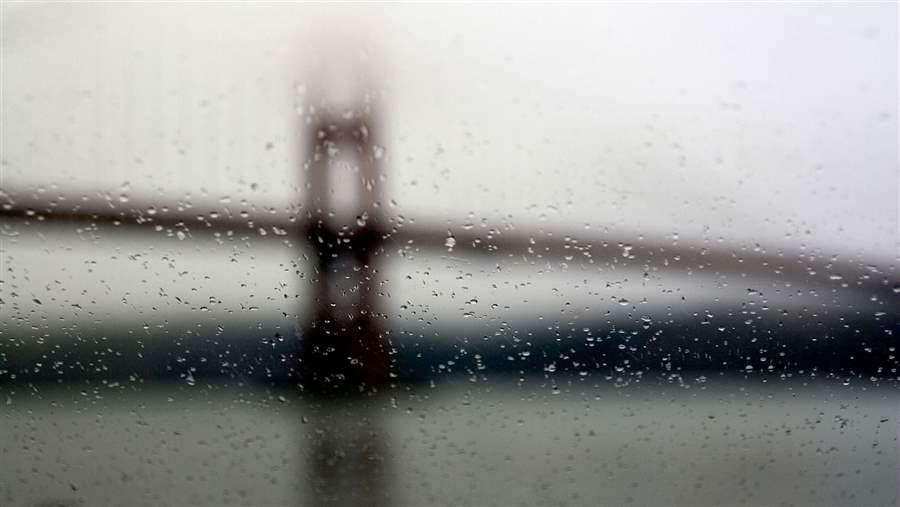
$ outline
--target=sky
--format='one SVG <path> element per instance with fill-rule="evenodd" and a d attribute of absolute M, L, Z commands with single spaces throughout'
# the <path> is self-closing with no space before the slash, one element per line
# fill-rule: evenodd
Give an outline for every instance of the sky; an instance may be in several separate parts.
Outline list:
<path fill-rule="evenodd" d="M 388 196 L 409 216 L 512 220 L 522 226 L 543 222 L 738 240 L 791 241 L 891 257 L 896 254 L 898 203 L 897 4 L 713 3 L 572 5 L 567 7 L 498 5 L 320 5 L 285 3 L 95 4 L 5 4 L 3 10 L 3 190 L 13 194 L 42 187 L 52 193 L 129 195 L 134 202 L 170 201 L 183 197 L 215 203 L 225 196 L 267 206 L 298 200 L 300 150 L 302 90 L 333 86 L 346 69 L 370 75 L 368 89 L 382 96 Z"/>
<path fill-rule="evenodd" d="M 355 90 L 377 97 L 383 125 L 387 213 L 451 229 L 465 224 L 510 225 L 522 230 L 542 228 L 679 238 L 684 243 L 707 241 L 797 249 L 807 245 L 828 253 L 894 263 L 898 255 L 898 7 L 896 3 L 615 3 L 566 5 L 313 4 L 289 3 L 3 3 L 2 8 L 2 189 L 5 200 L 28 196 L 81 198 L 125 209 L 189 203 L 199 212 L 269 208 L 284 213 L 303 193 L 303 121 L 315 92 L 335 102 Z"/>

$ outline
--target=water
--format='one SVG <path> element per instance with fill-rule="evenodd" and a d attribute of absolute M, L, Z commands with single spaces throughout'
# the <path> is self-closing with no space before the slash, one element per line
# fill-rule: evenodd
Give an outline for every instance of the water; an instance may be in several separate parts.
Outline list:
<path fill-rule="evenodd" d="M 503 377 L 475 384 L 462 377 L 453 377 L 435 386 L 397 387 L 375 398 L 338 401 L 308 400 L 296 389 L 197 381 L 196 385 L 123 383 L 57 387 L 0 386 L 0 418 L 5 429 L 0 436 L 0 503 L 7 505 L 348 505 L 574 505 L 896 505 L 898 500 L 898 401 L 896 387 L 818 381 L 769 381 L 719 378 L 682 385 L 647 380 L 629 386 L 536 377 L 523 382 Z"/>

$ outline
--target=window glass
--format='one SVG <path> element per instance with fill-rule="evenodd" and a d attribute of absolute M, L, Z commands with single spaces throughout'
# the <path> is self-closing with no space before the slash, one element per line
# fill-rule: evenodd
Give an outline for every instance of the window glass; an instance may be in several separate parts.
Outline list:
<path fill-rule="evenodd" d="M 896 3 L 719 3 L 417 5 L 196 2 L 192 3 L 5 3 L 1 6 L 0 379 L 0 505 L 894 505 L 898 504 L 898 247 L 898 11 Z"/>

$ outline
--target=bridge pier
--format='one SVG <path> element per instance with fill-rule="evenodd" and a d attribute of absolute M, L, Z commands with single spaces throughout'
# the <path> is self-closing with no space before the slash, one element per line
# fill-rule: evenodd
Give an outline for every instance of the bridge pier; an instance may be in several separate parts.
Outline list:
<path fill-rule="evenodd" d="M 308 128 L 306 175 L 308 181 L 305 201 L 311 225 L 307 230 L 308 242 L 314 249 L 316 271 L 314 313 L 312 321 L 301 337 L 300 364 L 300 381 L 306 391 L 324 394 L 356 393 L 375 390 L 389 379 L 389 345 L 377 303 L 377 292 L 379 284 L 378 255 L 383 249 L 383 234 L 379 231 L 382 175 L 381 160 L 383 149 L 376 142 L 375 117 L 367 105 L 354 111 L 352 115 L 321 112 Z M 332 178 L 330 172 L 350 169 L 348 181 Z M 336 165 L 346 154 L 354 162 L 342 168 Z"/>

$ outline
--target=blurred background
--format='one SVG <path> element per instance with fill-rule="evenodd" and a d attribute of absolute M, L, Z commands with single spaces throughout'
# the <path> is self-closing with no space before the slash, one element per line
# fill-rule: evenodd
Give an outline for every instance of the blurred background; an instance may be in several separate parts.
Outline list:
<path fill-rule="evenodd" d="M 3 3 L 2 12 L 2 150 L 0 196 L 0 505 L 896 505 L 900 496 L 897 334 L 900 330 L 900 180 L 898 176 L 898 7 L 896 3 L 681 3 L 522 5 L 235 3 Z"/>

